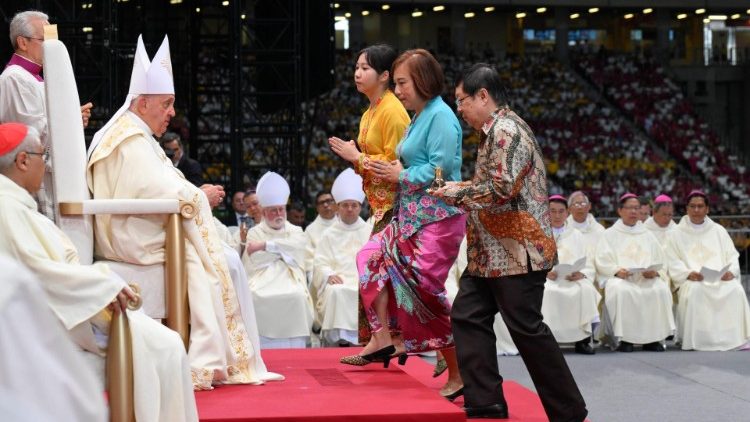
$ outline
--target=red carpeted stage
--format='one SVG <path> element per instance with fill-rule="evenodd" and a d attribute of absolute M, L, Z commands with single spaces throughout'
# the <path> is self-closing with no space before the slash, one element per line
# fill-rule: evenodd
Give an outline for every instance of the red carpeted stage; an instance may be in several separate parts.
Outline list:
<path fill-rule="evenodd" d="M 461 397 L 454 404 L 440 397 L 438 390 L 445 381 L 446 374 L 436 379 L 431 377 L 432 366 L 418 357 L 410 357 L 405 366 L 399 366 L 394 359 L 389 370 L 375 364 L 362 367 L 345 366 L 337 362 L 341 356 L 358 352 L 359 348 L 265 350 L 262 354 L 269 370 L 286 375 L 284 382 L 270 382 L 261 386 L 220 386 L 212 391 L 195 393 L 201 421 L 310 421 L 314 419 L 325 421 L 416 421 L 442 422 L 465 421 L 465 416 L 461 408 L 463 402 Z M 510 411 L 510 421 L 542 422 L 547 420 L 538 397 L 535 393 L 511 381 L 505 381 L 504 388 Z"/>

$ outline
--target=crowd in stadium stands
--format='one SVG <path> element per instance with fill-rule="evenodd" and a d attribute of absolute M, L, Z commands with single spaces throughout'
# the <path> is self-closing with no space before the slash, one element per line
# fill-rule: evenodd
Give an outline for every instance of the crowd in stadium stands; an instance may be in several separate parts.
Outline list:
<path fill-rule="evenodd" d="M 640 55 L 609 54 L 603 52 L 579 57 L 574 61 L 586 76 L 590 80 L 627 115 L 648 133 L 650 137 L 659 143 L 688 167 L 692 173 L 703 175 L 722 195 L 724 201 L 746 205 L 750 203 L 750 173 L 737 157 L 729 153 L 709 126 L 694 109 L 691 103 L 683 94 L 664 69 L 654 59 Z"/>

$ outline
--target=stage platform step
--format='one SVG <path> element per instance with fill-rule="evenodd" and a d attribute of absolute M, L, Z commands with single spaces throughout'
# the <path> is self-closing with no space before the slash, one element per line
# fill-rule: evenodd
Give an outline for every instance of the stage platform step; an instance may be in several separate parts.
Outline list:
<path fill-rule="evenodd" d="M 444 422 L 465 421 L 465 416 L 461 409 L 462 397 L 453 404 L 439 396 L 439 390 L 447 375 L 432 379 L 432 366 L 419 357 L 411 356 L 404 367 L 397 365 L 394 358 L 389 369 L 373 364 L 363 367 L 346 366 L 339 363 L 340 356 L 357 353 L 360 348 L 323 348 L 315 349 L 263 350 L 263 358 L 269 370 L 283 374 L 287 380 L 280 382 L 270 382 L 260 386 L 239 385 L 221 386 L 212 391 L 195 393 L 200 419 L 205 422 L 274 421 L 335 421 L 370 422 L 383 421 Z M 511 413 L 509 421 L 542 422 L 547 420 L 537 395 L 516 383 L 505 381 L 504 389 Z"/>

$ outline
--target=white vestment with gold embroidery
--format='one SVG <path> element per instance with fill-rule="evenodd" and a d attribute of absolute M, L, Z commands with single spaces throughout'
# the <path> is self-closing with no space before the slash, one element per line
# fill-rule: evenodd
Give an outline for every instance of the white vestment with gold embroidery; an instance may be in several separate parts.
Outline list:
<path fill-rule="evenodd" d="M 667 245 L 667 255 L 669 262 L 669 272 L 675 285 L 679 299 L 677 307 L 678 329 L 677 339 L 685 350 L 699 350 L 706 351 L 731 350 L 747 343 L 750 339 L 750 309 L 746 295 L 740 281 L 739 254 L 725 228 L 706 217 L 703 224 L 699 226 L 691 224 L 688 216 L 684 216 L 670 236 Z M 734 278 L 727 281 L 718 280 L 691 281 L 687 279 L 690 272 L 699 272 L 703 266 L 717 271 L 728 265 Z"/>
<path fill-rule="evenodd" d="M 604 231 L 596 248 L 595 262 L 599 283 L 604 286 L 605 309 L 602 316 L 604 331 L 616 345 L 620 340 L 636 344 L 644 344 L 661 341 L 673 333 L 675 327 L 672 309 L 672 299 L 668 281 L 666 263 L 662 249 L 657 239 L 639 222 L 631 227 L 618 220 L 614 225 Z M 614 276 L 621 269 L 645 268 L 658 264 L 662 265 L 657 278 L 645 279 L 640 272 L 626 279 Z"/>
<path fill-rule="evenodd" d="M 205 193 L 185 179 L 166 156 L 146 124 L 134 114 L 128 111 L 117 119 L 104 135 L 92 153 L 87 166 L 87 183 L 95 199 L 178 199 L 192 204 L 198 212 L 194 218 L 183 220 L 185 239 L 191 328 L 188 354 L 195 388 L 211 388 L 211 383 L 263 383 L 262 374 L 254 373 L 252 360 L 259 351 L 253 349 L 245 327 L 222 247 Z M 164 259 L 166 215 L 96 215 L 95 220 L 95 258 L 141 265 L 162 264 Z"/>

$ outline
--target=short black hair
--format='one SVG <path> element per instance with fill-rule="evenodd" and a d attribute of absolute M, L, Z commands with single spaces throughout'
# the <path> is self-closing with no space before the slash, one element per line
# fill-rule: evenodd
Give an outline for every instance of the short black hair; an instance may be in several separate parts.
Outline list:
<path fill-rule="evenodd" d="M 456 87 L 463 84 L 463 91 L 468 95 L 473 96 L 482 88 L 486 89 L 490 96 L 496 104 L 498 106 L 508 105 L 508 101 L 505 87 L 496 69 L 488 63 L 477 63 L 465 69 L 458 75 L 455 84 Z"/>
<path fill-rule="evenodd" d="M 177 141 L 182 148 L 182 144 L 180 136 L 177 133 L 169 131 L 163 134 L 160 140 L 160 143 L 162 147 L 166 144 L 175 141 Z"/>
<path fill-rule="evenodd" d="M 315 199 L 316 205 L 318 201 L 323 195 L 331 195 L 331 192 L 326 190 L 321 190 L 316 194 Z"/>
<path fill-rule="evenodd" d="M 298 200 L 292 200 L 287 206 L 287 211 L 293 210 L 306 212 L 306 208 L 304 204 L 300 201 Z"/>
<path fill-rule="evenodd" d="M 376 45 L 369 46 L 359 51 L 356 57 L 358 59 L 363 54 L 365 54 L 365 59 L 370 67 L 372 67 L 379 75 L 386 71 L 390 72 L 393 64 L 398 55 L 395 49 L 391 46 L 387 44 L 374 44 Z M 390 74 L 390 78 L 392 81 L 392 74 Z"/>

